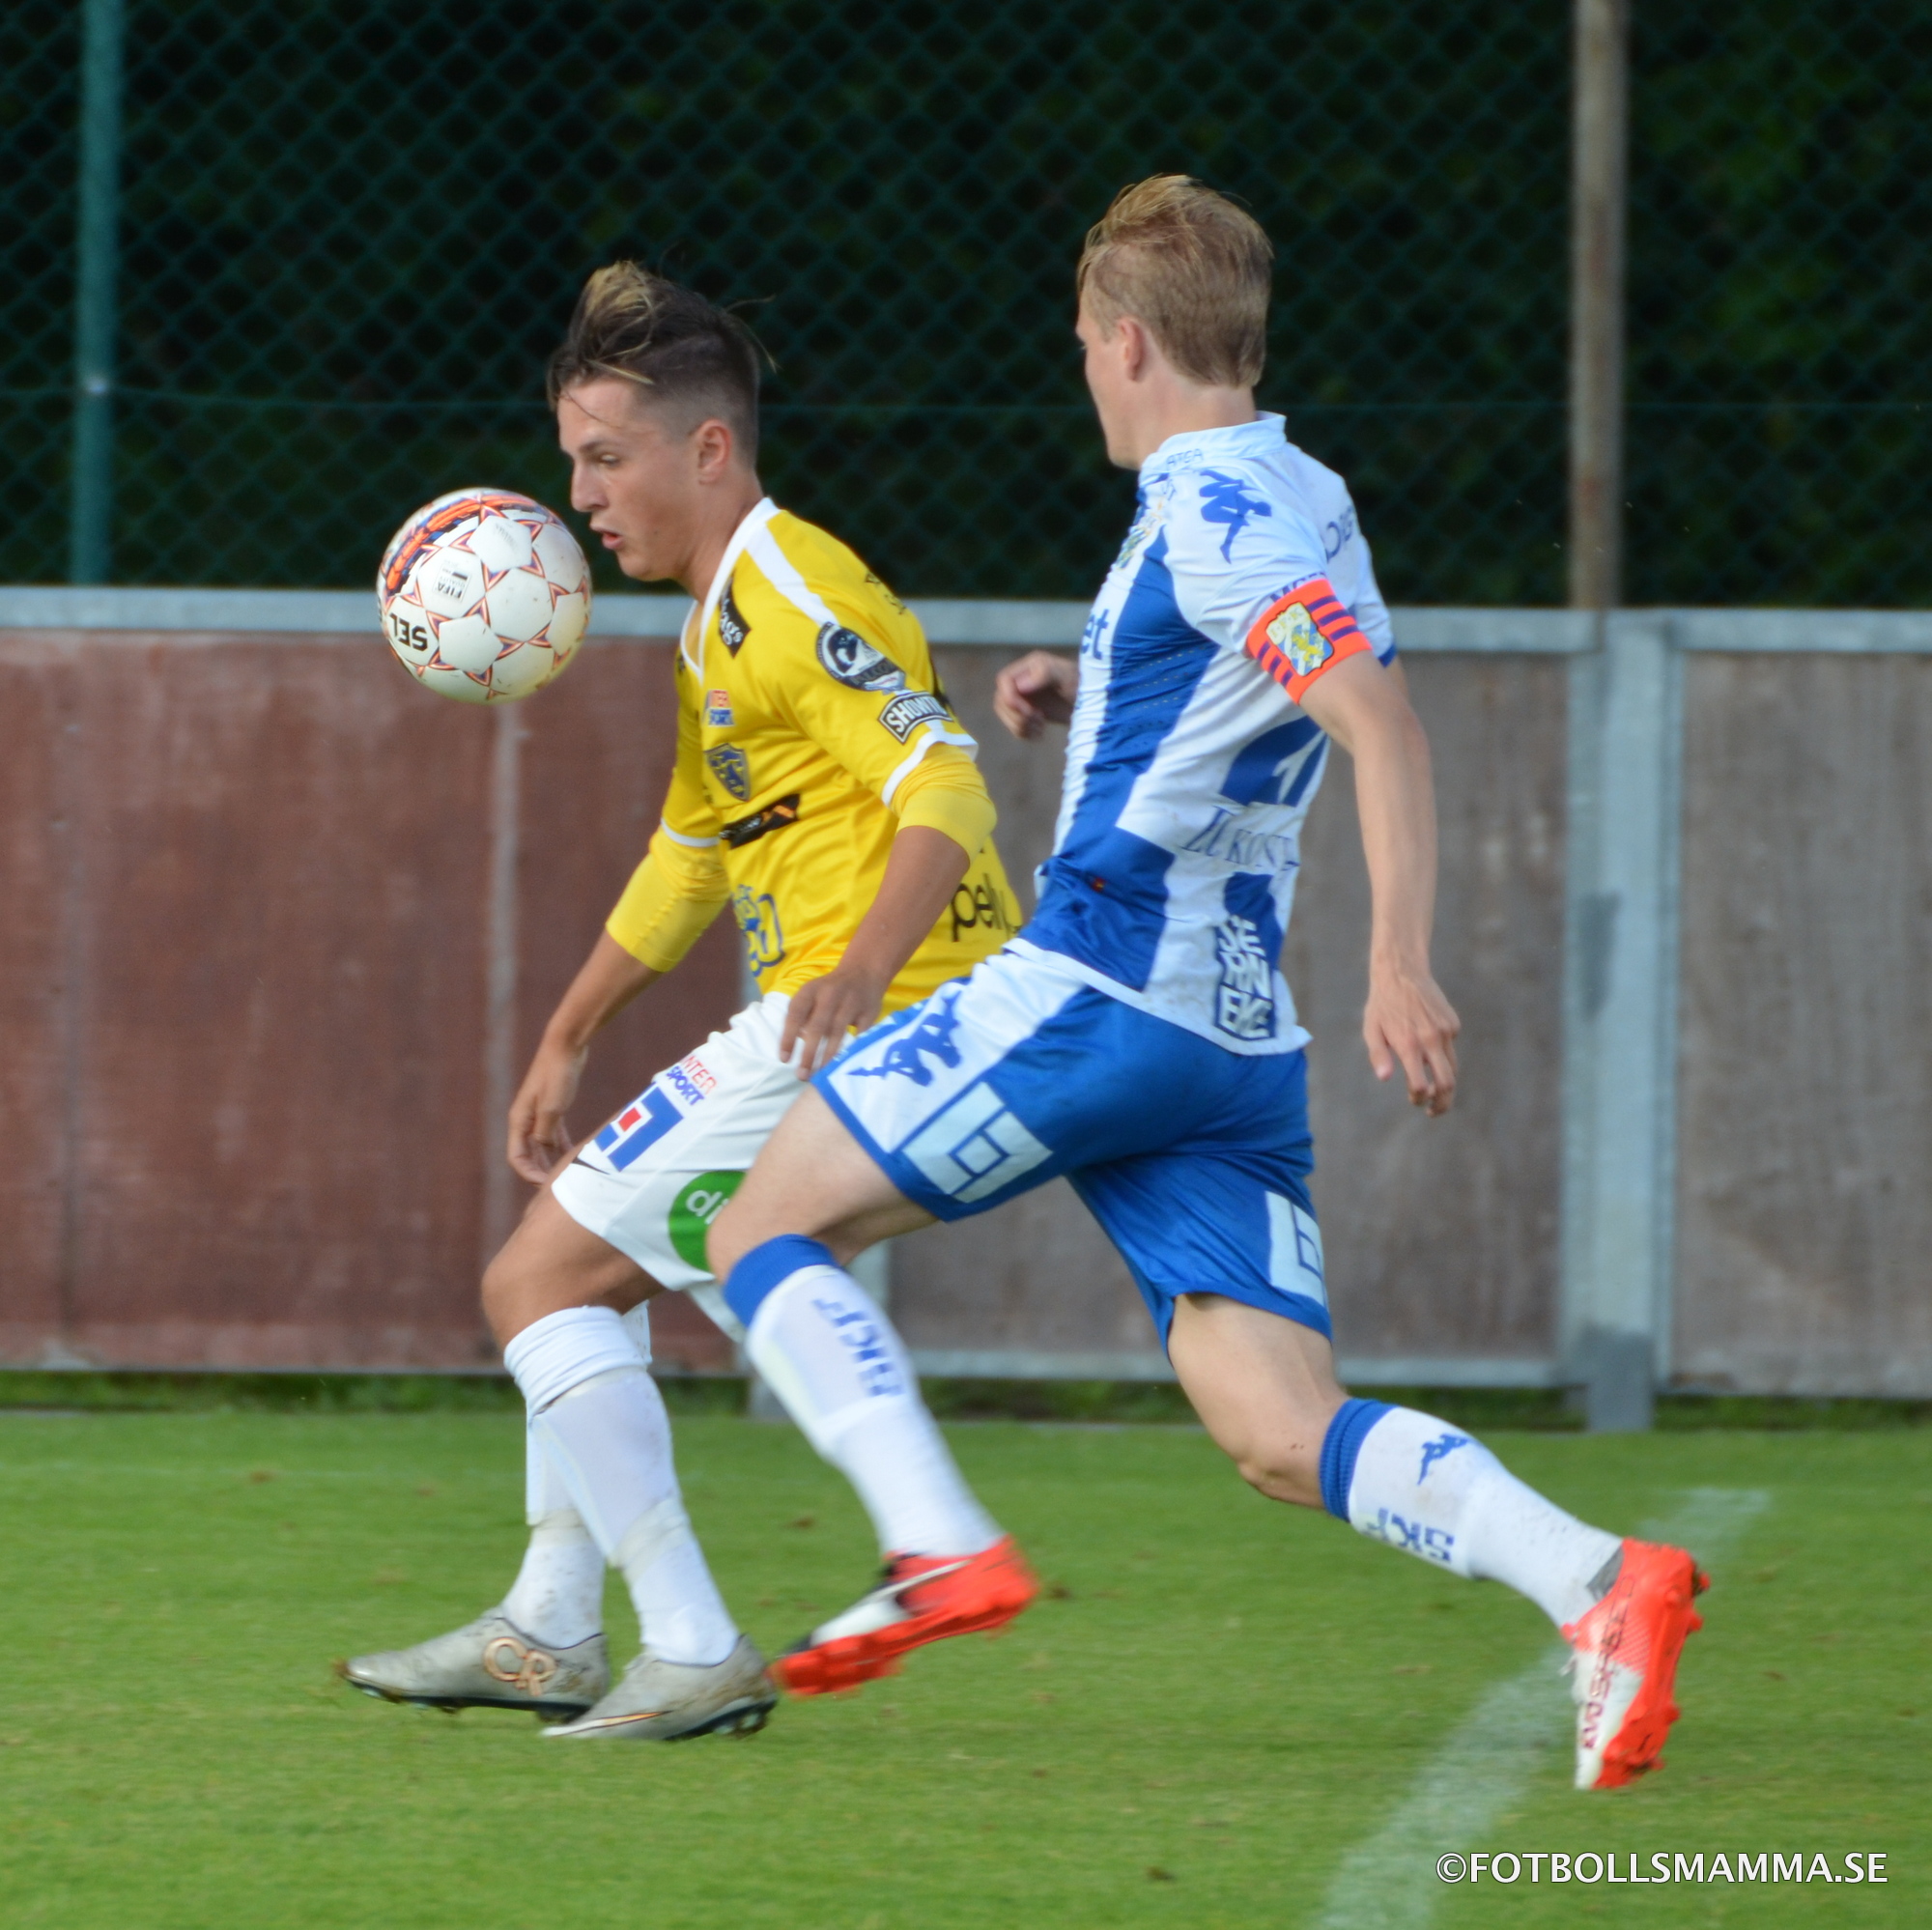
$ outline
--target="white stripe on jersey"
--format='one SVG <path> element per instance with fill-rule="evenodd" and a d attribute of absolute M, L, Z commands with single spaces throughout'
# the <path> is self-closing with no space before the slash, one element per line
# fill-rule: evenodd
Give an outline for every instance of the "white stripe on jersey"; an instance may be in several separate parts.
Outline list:
<path fill-rule="evenodd" d="M 1277 963 L 1292 907 L 1301 827 L 1326 764 L 1327 738 L 1243 648 L 1253 622 L 1292 588 L 1324 576 L 1384 662 L 1394 654 L 1387 612 L 1343 480 L 1287 441 L 1280 416 L 1264 415 L 1248 424 L 1172 437 L 1141 468 L 1141 508 L 1086 625 L 1055 850 L 1040 873 L 1041 903 L 1025 938 L 1067 959 L 1091 984 L 1239 1053 L 1282 1053 L 1306 1042 Z"/>

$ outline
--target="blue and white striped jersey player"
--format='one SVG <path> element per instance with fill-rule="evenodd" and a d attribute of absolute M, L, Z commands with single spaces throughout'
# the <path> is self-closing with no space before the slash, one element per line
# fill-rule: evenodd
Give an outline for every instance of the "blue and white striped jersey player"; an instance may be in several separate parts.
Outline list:
<path fill-rule="evenodd" d="M 1001 673 L 998 707 L 1019 735 L 1069 721 L 1064 800 L 1036 916 L 1003 951 L 847 1048 L 784 1119 L 711 1234 L 711 1258 L 760 1371 L 804 1412 L 897 1411 L 908 1443 L 891 1477 L 916 1490 L 934 1462 L 906 1356 L 852 1287 L 841 1263 L 879 1236 L 984 1210 L 1064 1173 L 1125 1256 L 1184 1387 L 1213 1437 L 1264 1495 L 1328 1510 L 1364 1533 L 1461 1575 L 1504 1580 L 1544 1608 L 1575 1649 L 1578 1787 L 1607 1787 L 1656 1765 L 1670 1719 L 1673 1674 L 1702 1579 L 1689 1555 L 1586 1526 L 1516 1480 L 1481 1443 L 1430 1415 L 1347 1396 L 1336 1380 L 1320 1234 L 1311 1198 L 1302 1030 L 1277 965 L 1294 888 L 1301 824 L 1335 745 L 1352 759 L 1374 911 L 1364 1032 L 1373 1066 L 1434 1116 L 1453 1101 L 1457 1019 L 1429 968 L 1436 848 L 1428 746 L 1406 697 L 1364 541 L 1343 481 L 1288 442 L 1281 418 L 1256 412 L 1273 249 L 1250 216 L 1186 177 L 1157 177 L 1123 192 L 1089 238 L 1077 276 L 1087 376 L 1113 461 L 1140 470 L 1140 510 L 1089 619 L 1077 663 L 1036 654 Z M 1012 1561 L 1011 1546 L 929 1547 L 802 1645 L 787 1680 L 844 1687 L 893 1666 L 907 1647 L 996 1621 L 976 1576 L 982 1560 Z"/>

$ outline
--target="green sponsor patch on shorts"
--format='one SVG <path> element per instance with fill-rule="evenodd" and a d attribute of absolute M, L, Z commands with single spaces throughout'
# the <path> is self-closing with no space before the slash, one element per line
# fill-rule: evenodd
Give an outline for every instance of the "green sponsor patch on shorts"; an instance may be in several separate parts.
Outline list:
<path fill-rule="evenodd" d="M 671 1207 L 667 1230 L 674 1251 L 692 1266 L 709 1271 L 705 1246 L 708 1228 L 742 1182 L 744 1174 L 735 1170 L 705 1173 L 693 1178 L 680 1190 Z"/>

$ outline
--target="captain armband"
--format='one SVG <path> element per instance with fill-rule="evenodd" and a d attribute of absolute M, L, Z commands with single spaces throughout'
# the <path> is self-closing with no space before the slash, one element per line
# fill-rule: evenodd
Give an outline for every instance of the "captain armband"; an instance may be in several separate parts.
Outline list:
<path fill-rule="evenodd" d="M 715 845 L 696 846 L 671 837 L 660 829 L 605 925 L 611 938 L 641 963 L 662 974 L 674 967 L 708 927 L 728 897 L 728 883 Z"/>
<path fill-rule="evenodd" d="M 1297 703 L 1314 679 L 1349 656 L 1373 652 L 1373 646 L 1326 578 L 1316 577 L 1296 586 L 1264 609 L 1248 633 L 1243 646 Z"/>

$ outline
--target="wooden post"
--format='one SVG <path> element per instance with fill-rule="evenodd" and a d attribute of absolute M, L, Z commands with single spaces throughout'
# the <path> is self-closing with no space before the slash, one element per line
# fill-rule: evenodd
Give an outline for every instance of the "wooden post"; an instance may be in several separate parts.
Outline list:
<path fill-rule="evenodd" d="M 1576 0 L 1570 405 L 1570 603 L 1573 608 L 1605 610 L 1618 605 L 1622 591 L 1623 385 L 1628 123 L 1629 0 Z"/>

